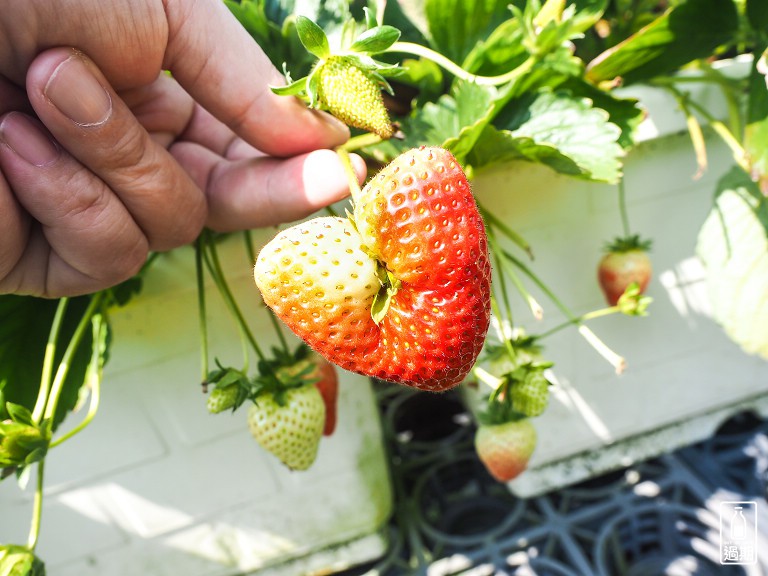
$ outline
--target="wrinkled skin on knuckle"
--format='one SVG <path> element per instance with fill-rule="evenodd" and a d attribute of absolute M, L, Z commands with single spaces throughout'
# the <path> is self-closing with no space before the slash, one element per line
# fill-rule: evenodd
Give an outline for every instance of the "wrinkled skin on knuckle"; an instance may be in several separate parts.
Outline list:
<path fill-rule="evenodd" d="M 107 3 L 97 0 L 65 0 L 54 2 L 43 0 L 3 0 L 3 13 L 12 14 L 12 18 L 0 18 L 0 54 L 5 55 L 0 61 L 0 73 L 23 87 L 27 68 L 40 51 L 53 46 L 69 46 L 79 49 L 93 59 L 114 87 L 119 90 L 151 83 L 160 71 L 168 37 L 168 25 L 162 0 L 135 2 L 128 0 L 115 0 Z"/>

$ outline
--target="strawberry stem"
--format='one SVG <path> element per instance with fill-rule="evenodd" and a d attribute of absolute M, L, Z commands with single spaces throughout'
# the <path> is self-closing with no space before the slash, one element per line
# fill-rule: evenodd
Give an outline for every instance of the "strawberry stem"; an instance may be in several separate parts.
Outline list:
<path fill-rule="evenodd" d="M 623 232 L 625 238 L 631 236 L 631 233 L 626 205 L 624 177 L 622 177 L 618 183 L 618 200 Z"/>
<path fill-rule="evenodd" d="M 56 351 L 58 336 L 60 332 L 64 314 L 69 303 L 69 299 L 65 297 L 59 300 L 49 334 L 48 340 L 46 346 L 40 385 L 37 398 L 32 417 L 35 423 L 39 424 L 42 418 L 50 389 L 53 370 L 53 364 Z"/>
<path fill-rule="evenodd" d="M 36 488 L 33 501 L 32 519 L 27 542 L 27 548 L 34 553 L 39 537 L 42 517 L 42 513 L 44 490 L 44 470 L 45 458 L 37 463 L 37 475 Z"/>
<path fill-rule="evenodd" d="M 206 301 L 204 279 L 203 258 L 205 230 L 196 240 L 194 246 L 195 252 L 196 279 L 198 302 L 199 332 L 201 359 L 201 383 L 206 384 L 209 372 L 209 350 Z"/>
<path fill-rule="evenodd" d="M 341 161 L 348 178 L 348 181 L 353 204 L 354 204 L 361 194 L 361 189 L 357 175 L 351 162 L 349 151 L 342 146 L 335 149 Z"/>
<path fill-rule="evenodd" d="M 571 324 L 578 326 L 578 331 L 597 352 L 613 365 L 617 373 L 621 373 L 624 369 L 626 364 L 624 358 L 617 354 L 604 343 L 564 304 L 541 279 L 530 270 L 525 264 L 508 252 L 503 251 L 504 256 L 524 272 L 551 300 L 569 320 Z"/>
<path fill-rule="evenodd" d="M 395 52 L 406 53 L 429 59 L 460 79 L 480 85 L 493 86 L 498 86 L 509 83 L 531 70 L 538 59 L 530 55 L 525 61 L 515 68 L 504 74 L 495 76 L 480 76 L 469 73 L 460 66 L 444 56 L 424 46 L 409 42 L 395 42 L 384 52 Z"/>
<path fill-rule="evenodd" d="M 749 173 L 750 169 L 749 157 L 743 146 L 729 129 L 724 122 L 718 120 L 708 111 L 702 106 L 695 101 L 689 100 L 688 105 L 703 117 L 714 131 L 731 150 L 734 160 L 742 169 Z M 668 90 L 674 91 L 674 88 L 667 87 Z"/>
<path fill-rule="evenodd" d="M 562 330 L 562 329 L 601 317 L 621 312 L 619 306 L 612 306 L 586 313 L 576 318 L 567 320 L 564 322 L 536 336 L 538 340 L 543 339 L 556 333 Z"/>
<path fill-rule="evenodd" d="M 98 314 L 93 317 L 92 323 L 93 339 L 93 347 L 91 359 L 87 371 L 87 381 L 91 395 L 89 407 L 87 414 L 79 424 L 61 436 L 57 438 L 50 443 L 50 448 L 60 445 L 80 432 L 90 424 L 98 411 L 100 400 L 100 392 L 103 373 L 103 364 L 102 349 L 96 344 L 103 341 L 108 326 L 103 314 Z"/>
<path fill-rule="evenodd" d="M 511 228 L 504 222 L 496 216 L 492 212 L 487 210 L 478 202 L 478 207 L 482 215 L 483 219 L 490 223 L 492 227 L 498 228 L 505 236 L 523 250 L 531 260 L 535 259 L 530 244 L 518 233 Z"/>
<path fill-rule="evenodd" d="M 86 328 L 104 302 L 106 292 L 98 292 L 91 296 L 91 301 L 79 322 L 72 337 L 65 350 L 53 380 L 43 416 L 43 425 L 48 434 L 52 430 L 54 418 L 62 390 L 74 356 L 82 340 Z M 93 346 L 98 346 L 95 341 Z"/>
<path fill-rule="evenodd" d="M 240 332 L 243 343 L 248 342 L 260 360 L 267 360 L 246 322 L 242 313 L 226 281 L 220 262 L 215 244 L 208 231 L 206 234 L 207 248 L 204 254 L 206 265 L 228 309 L 232 315 Z M 245 363 L 248 363 L 246 353 Z M 247 373 L 247 368 L 242 371 Z"/>
<path fill-rule="evenodd" d="M 501 257 L 499 260 L 506 275 L 510 278 L 517 289 L 526 302 L 533 315 L 537 320 L 541 320 L 543 316 L 543 308 L 524 285 L 515 271 L 508 259 Z M 500 254 L 505 255 L 505 253 L 498 244 L 494 235 L 490 234 L 488 238 L 492 251 L 496 254 Z"/>
<path fill-rule="evenodd" d="M 337 152 L 342 149 L 347 152 L 351 152 L 373 145 L 380 143 L 382 141 L 381 137 L 373 133 L 367 133 L 352 137 L 345 143 L 336 148 Z"/>
<path fill-rule="evenodd" d="M 500 340 L 502 341 L 509 358 L 514 364 L 517 358 L 517 354 L 512 344 L 510 337 L 505 333 L 502 315 L 498 305 L 497 299 L 493 296 L 491 298 L 491 305 L 493 313 L 499 320 L 499 324 L 498 322 Z M 512 324 L 511 313 L 507 319 L 511 327 Z"/>
<path fill-rule="evenodd" d="M 291 353 L 286 339 L 278 321 L 272 310 L 265 306 L 267 314 L 280 342 L 281 347 L 286 354 Z M 244 230 L 245 249 L 252 267 L 256 260 L 256 254 L 253 241 L 252 232 L 249 230 Z"/>

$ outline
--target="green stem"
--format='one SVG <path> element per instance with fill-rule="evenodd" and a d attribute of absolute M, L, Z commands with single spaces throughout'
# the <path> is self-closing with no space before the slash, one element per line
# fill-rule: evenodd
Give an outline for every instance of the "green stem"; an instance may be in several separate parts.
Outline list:
<path fill-rule="evenodd" d="M 38 395 L 32 416 L 33 420 L 36 424 L 40 424 L 47 401 L 50 389 L 57 342 L 63 319 L 69 300 L 68 298 L 60 298 L 53 320 L 45 350 L 41 379 Z"/>
<path fill-rule="evenodd" d="M 371 133 L 367 133 L 352 137 L 343 144 L 336 148 L 337 151 L 342 150 L 347 152 L 351 152 L 373 145 L 380 143 L 383 140 L 378 135 Z"/>
<path fill-rule="evenodd" d="M 745 92 L 740 87 L 740 82 L 729 78 L 716 69 L 708 61 L 702 60 L 701 65 L 707 77 L 720 86 L 723 96 L 725 97 L 729 115 L 730 128 L 730 132 L 738 138 L 743 132 L 740 96 Z"/>
<path fill-rule="evenodd" d="M 280 342 L 282 348 L 287 355 L 290 351 L 289 347 L 279 322 L 272 311 L 268 309 L 267 313 Z M 252 234 L 250 230 L 246 230 L 244 233 L 245 245 L 248 256 L 251 263 L 255 263 L 256 257 Z"/>
<path fill-rule="evenodd" d="M 626 203 L 624 178 L 622 177 L 618 183 L 618 202 L 624 238 L 629 238 L 631 234 Z"/>
<path fill-rule="evenodd" d="M 206 300 L 203 263 L 204 237 L 208 232 L 204 230 L 195 242 L 195 256 L 196 278 L 199 327 L 199 333 L 201 360 L 201 382 L 206 383 L 209 371 L 209 349 Z"/>
<path fill-rule="evenodd" d="M 52 430 L 54 418 L 62 390 L 73 358 L 81 342 L 86 329 L 97 310 L 102 306 L 106 292 L 99 292 L 91 296 L 91 300 L 76 329 L 65 351 L 52 383 L 50 393 L 46 405 L 43 420 L 48 433 Z"/>
<path fill-rule="evenodd" d="M 505 236 L 523 250 L 532 261 L 534 258 L 532 250 L 530 245 L 520 234 L 515 231 L 490 211 L 486 209 L 478 203 L 478 207 L 484 220 L 500 230 Z"/>
<path fill-rule="evenodd" d="M 724 123 L 715 118 L 703 107 L 699 104 L 693 101 L 688 101 L 689 106 L 694 109 L 705 118 L 710 126 L 731 150 L 736 163 L 746 171 L 749 172 L 749 167 L 748 156 L 744 148 L 734 135 Z"/>
<path fill-rule="evenodd" d="M 44 478 L 44 470 L 45 460 L 43 459 L 37 463 L 37 477 L 36 488 L 33 501 L 32 519 L 27 544 L 27 548 L 33 553 L 35 549 L 39 538 L 42 517 Z"/>
<path fill-rule="evenodd" d="M 539 277 L 532 272 L 525 264 L 508 252 L 504 251 L 504 256 L 524 272 L 550 299 L 570 321 L 578 327 L 578 331 L 599 354 L 615 367 L 616 373 L 620 373 L 624 370 L 626 363 L 624 358 L 617 354 L 606 345 L 564 304 Z"/>
<path fill-rule="evenodd" d="M 361 189 L 356 171 L 352 165 L 351 159 L 349 151 L 340 146 L 336 151 L 342 163 L 342 165 L 347 175 L 349 186 L 353 204 L 357 202 L 361 194 Z"/>
<path fill-rule="evenodd" d="M 501 263 L 503 271 L 510 278 L 520 294 L 526 302 L 534 317 L 539 321 L 543 316 L 543 308 L 528 290 L 522 282 L 516 272 L 507 258 L 501 257 L 498 259 Z M 506 254 L 497 243 L 493 235 L 489 235 L 488 238 L 491 245 L 492 252 L 501 256 Z"/>
<path fill-rule="evenodd" d="M 89 409 L 86 415 L 80 423 L 68 432 L 51 442 L 50 448 L 56 447 L 74 436 L 86 428 L 93 420 L 98 410 L 100 402 L 100 392 L 103 373 L 103 365 L 104 361 L 101 347 L 97 343 L 102 342 L 104 338 L 104 333 L 107 329 L 107 324 L 103 315 L 95 315 L 92 320 L 93 338 L 94 343 L 91 360 L 87 372 L 91 393 Z"/>
<path fill-rule="evenodd" d="M 266 360 L 266 357 L 262 351 L 246 322 L 244 317 L 227 283 L 219 260 L 217 251 L 214 243 L 212 240 L 208 242 L 208 249 L 205 254 L 207 256 L 205 261 L 221 295 L 230 312 L 233 316 L 240 331 L 245 340 L 249 343 L 260 360 Z"/>
<path fill-rule="evenodd" d="M 495 76 L 479 76 L 469 73 L 460 66 L 444 56 L 428 48 L 418 44 L 407 42 L 396 42 L 385 52 L 397 52 L 410 54 L 431 60 L 458 78 L 481 85 L 498 86 L 509 83 L 529 71 L 533 66 L 536 60 L 534 57 L 530 56 L 524 62 L 514 69 L 504 74 Z"/>
<path fill-rule="evenodd" d="M 570 319 L 538 335 L 536 339 L 540 340 L 552 335 L 568 327 L 575 325 L 601 317 L 606 316 L 620 312 L 620 308 L 617 306 L 613 306 L 593 311 L 572 319 Z"/>
<path fill-rule="evenodd" d="M 515 364 L 517 357 L 517 355 L 511 342 L 511 338 L 507 336 L 504 329 L 504 325 L 500 320 L 499 325 L 499 336 L 511 361 Z M 500 310 L 496 298 L 492 296 L 491 301 L 492 312 L 498 317 L 496 318 L 501 318 Z M 510 328 L 512 325 L 510 319 Z"/>
<path fill-rule="evenodd" d="M 93 331 L 93 350 L 91 354 L 91 361 L 87 370 L 88 382 L 91 389 L 91 402 L 88 408 L 88 412 L 79 424 L 63 435 L 51 442 L 50 448 L 54 448 L 81 432 L 93 421 L 99 409 L 99 404 L 101 400 L 101 383 L 104 372 L 104 358 L 101 347 L 98 343 L 103 342 L 107 327 L 107 323 L 103 314 L 98 314 L 93 317 L 92 323 Z"/>

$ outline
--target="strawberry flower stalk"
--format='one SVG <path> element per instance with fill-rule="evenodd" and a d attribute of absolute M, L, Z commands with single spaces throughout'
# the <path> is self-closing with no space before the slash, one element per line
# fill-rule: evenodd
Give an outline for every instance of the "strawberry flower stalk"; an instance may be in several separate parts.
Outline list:
<path fill-rule="evenodd" d="M 369 15 L 366 30 L 350 42 L 343 40 L 341 49 L 333 51 L 325 33 L 317 24 L 302 15 L 297 18 L 296 25 L 300 41 L 306 49 L 318 59 L 308 76 L 291 82 L 290 75 L 286 72 L 288 82 L 286 86 L 272 88 L 275 93 L 282 95 L 292 95 L 301 98 L 312 108 L 325 110 L 350 126 L 376 135 L 383 140 L 393 137 L 397 131 L 390 119 L 382 97 L 382 88 L 392 94 L 392 89 L 385 77 L 399 73 L 399 67 L 375 61 L 372 56 L 385 51 L 398 40 L 400 33 L 395 27 L 385 25 L 379 26 Z"/>

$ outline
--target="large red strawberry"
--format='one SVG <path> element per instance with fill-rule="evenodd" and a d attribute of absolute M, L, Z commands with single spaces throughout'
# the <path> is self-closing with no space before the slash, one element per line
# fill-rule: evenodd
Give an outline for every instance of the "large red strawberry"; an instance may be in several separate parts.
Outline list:
<path fill-rule="evenodd" d="M 601 288 L 609 305 L 615 306 L 626 289 L 635 282 L 638 286 L 640 294 L 644 292 L 652 276 L 652 266 L 648 253 L 650 242 L 641 240 L 637 235 L 624 238 L 620 238 L 609 244 L 606 249 L 606 253 L 601 259 L 598 266 L 598 281 Z"/>
<path fill-rule="evenodd" d="M 484 342 L 490 319 L 490 268 L 486 234 L 468 182 L 456 160 L 446 149 L 421 147 L 402 154 L 373 178 L 355 199 L 353 218 L 317 218 L 279 233 L 259 254 L 253 273 L 264 300 L 293 331 L 324 356 L 347 370 L 427 390 L 442 391 L 459 384 L 473 365 Z"/>
<path fill-rule="evenodd" d="M 537 437 L 535 428 L 528 418 L 496 424 L 481 424 L 476 431 L 475 440 L 475 446 L 476 452 L 490 474 L 497 480 L 501 482 L 507 482 L 515 478 L 525 470 L 535 449 Z"/>
<path fill-rule="evenodd" d="M 325 405 L 326 413 L 323 435 L 328 436 L 332 435 L 335 430 L 337 421 L 338 387 L 338 377 L 335 367 L 323 357 L 319 354 L 314 352 L 310 360 L 317 367 L 312 377 L 317 378 L 315 385 L 320 393 Z"/>

